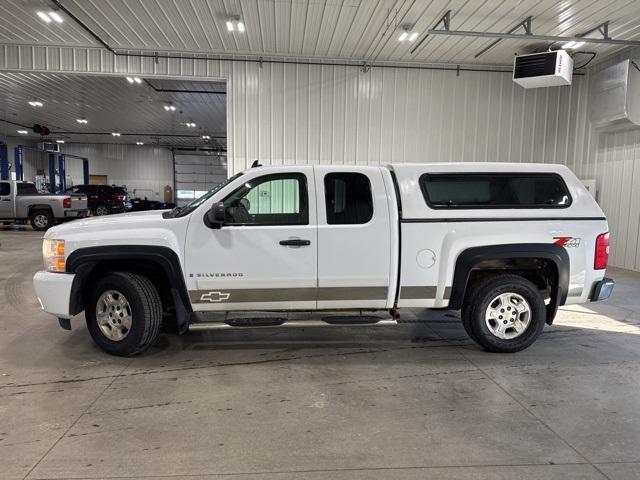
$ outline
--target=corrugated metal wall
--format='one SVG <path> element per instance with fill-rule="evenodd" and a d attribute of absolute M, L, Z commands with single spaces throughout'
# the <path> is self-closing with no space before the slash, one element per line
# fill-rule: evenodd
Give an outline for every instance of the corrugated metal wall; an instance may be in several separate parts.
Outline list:
<path fill-rule="evenodd" d="M 136 146 L 112 144 L 92 144 L 82 145 L 68 144 L 63 147 L 62 152 L 88 158 L 90 174 L 107 175 L 109 184 L 125 185 L 132 196 L 157 200 L 162 200 L 165 185 L 170 185 L 173 189 L 173 158 L 170 149 L 150 146 Z M 66 161 L 67 175 L 71 175 L 75 184 L 83 183 L 81 160 L 70 158 Z"/>
<path fill-rule="evenodd" d="M 99 49 L 2 46 L 0 50 L 0 69 L 60 71 L 201 78 L 212 77 L 228 79 L 228 152 L 230 172 L 246 168 L 257 158 L 263 163 L 372 163 L 442 161 L 500 161 L 565 163 L 582 178 L 596 178 L 600 202 L 609 217 L 613 239 L 612 264 L 640 271 L 638 248 L 638 218 L 640 208 L 636 192 L 640 189 L 640 168 L 634 168 L 634 159 L 640 147 L 636 133 L 600 135 L 590 127 L 588 119 L 589 97 L 587 76 L 576 76 L 571 87 L 526 90 L 514 85 L 509 73 L 450 71 L 402 68 L 374 68 L 365 73 L 358 67 L 239 62 L 198 59 L 163 59 L 115 57 Z"/>

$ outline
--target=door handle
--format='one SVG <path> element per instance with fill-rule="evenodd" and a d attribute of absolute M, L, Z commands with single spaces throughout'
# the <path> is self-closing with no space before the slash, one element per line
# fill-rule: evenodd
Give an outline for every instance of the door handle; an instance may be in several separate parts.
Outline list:
<path fill-rule="evenodd" d="M 1 200 L 7 202 L 11 201 L 12 200 L 8 198 L 4 198 L 4 199 Z"/>
<path fill-rule="evenodd" d="M 283 246 L 293 246 L 297 247 L 302 246 L 308 246 L 312 243 L 308 240 L 296 239 L 288 239 L 286 240 L 282 240 L 278 243 Z"/>

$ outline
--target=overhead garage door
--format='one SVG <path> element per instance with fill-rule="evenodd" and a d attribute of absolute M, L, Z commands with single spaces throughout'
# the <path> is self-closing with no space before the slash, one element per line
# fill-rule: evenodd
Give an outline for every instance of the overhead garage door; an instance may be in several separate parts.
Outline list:
<path fill-rule="evenodd" d="M 182 206 L 202 195 L 207 191 L 227 179 L 227 162 L 226 155 L 191 152 L 187 154 L 176 151 L 174 154 L 174 170 L 176 206 Z"/>

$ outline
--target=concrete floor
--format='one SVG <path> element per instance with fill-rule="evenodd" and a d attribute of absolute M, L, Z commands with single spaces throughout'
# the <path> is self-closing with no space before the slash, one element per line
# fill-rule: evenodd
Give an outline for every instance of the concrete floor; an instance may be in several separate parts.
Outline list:
<path fill-rule="evenodd" d="M 40 235 L 29 230 L 0 230 L 0 475 L 1 479 L 70 478 L 145 478 L 388 479 L 636 479 L 640 478 L 640 274 L 610 269 L 619 284 L 610 302 L 563 308 L 554 324 L 529 350 L 511 356 L 484 353 L 467 339 L 456 315 L 447 312 L 403 311 L 403 324 L 397 327 L 334 328 L 204 333 L 163 337 L 148 354 L 130 359 L 110 357 L 93 346 L 81 315 L 73 321 L 73 332 L 62 331 L 54 318 L 40 311 L 31 286 L 32 274 L 41 267 Z"/>

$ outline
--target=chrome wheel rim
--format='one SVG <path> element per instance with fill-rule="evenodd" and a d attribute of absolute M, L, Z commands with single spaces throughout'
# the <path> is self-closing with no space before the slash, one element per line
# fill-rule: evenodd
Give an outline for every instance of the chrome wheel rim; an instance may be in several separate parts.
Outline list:
<path fill-rule="evenodd" d="M 127 337 L 130 331 L 132 322 L 132 317 L 130 304 L 124 295 L 120 292 L 116 290 L 107 290 L 101 294 L 97 302 L 96 309 L 96 319 L 99 327 L 104 336 L 113 341 L 120 341 Z"/>
<path fill-rule="evenodd" d="M 40 228 L 45 228 L 48 224 L 48 219 L 45 215 L 39 214 L 34 217 L 33 220 L 34 225 Z"/>
<path fill-rule="evenodd" d="M 108 215 L 109 212 L 107 208 L 103 206 L 99 206 L 96 210 L 96 215 L 101 216 Z"/>
<path fill-rule="evenodd" d="M 495 296 L 489 303 L 485 316 L 485 323 L 491 333 L 498 338 L 505 340 L 515 339 L 524 333 L 530 325 L 532 314 L 530 306 L 524 297 L 515 293 L 508 292 Z"/>

